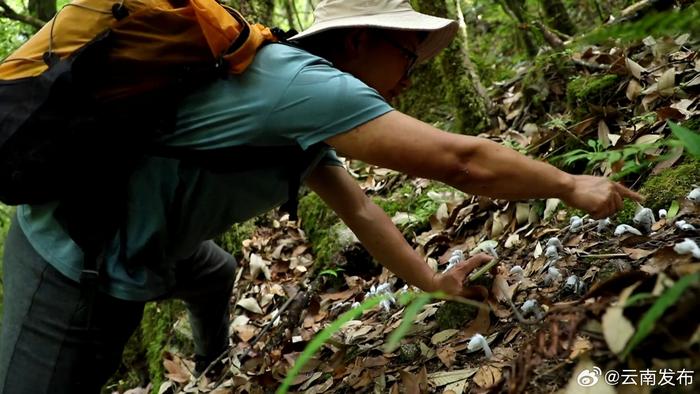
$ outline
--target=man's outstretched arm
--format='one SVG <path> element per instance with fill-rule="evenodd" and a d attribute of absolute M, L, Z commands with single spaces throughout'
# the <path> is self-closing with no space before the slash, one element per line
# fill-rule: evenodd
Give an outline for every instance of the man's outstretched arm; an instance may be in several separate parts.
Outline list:
<path fill-rule="evenodd" d="M 473 289 L 464 289 L 462 283 L 467 274 L 491 259 L 488 255 L 478 255 L 452 269 L 445 275 L 437 274 L 428 266 L 420 255 L 410 246 L 385 212 L 370 200 L 344 168 L 336 166 L 318 166 L 305 182 L 332 209 L 355 234 L 364 246 L 377 261 L 407 282 L 426 291 L 442 290 L 450 294 L 468 297 L 475 295 Z"/>
<path fill-rule="evenodd" d="M 527 157 L 513 150 L 486 139 L 461 135 L 445 132 L 397 111 L 392 111 L 350 131 L 333 137 L 326 141 L 342 155 L 416 176 L 438 180 L 468 193 L 506 199 L 518 199 L 556 197 L 573 207 L 585 210 L 595 218 L 610 216 L 622 208 L 622 199 L 626 197 L 640 201 L 641 196 L 619 184 L 600 177 L 568 174 L 550 165 Z"/>

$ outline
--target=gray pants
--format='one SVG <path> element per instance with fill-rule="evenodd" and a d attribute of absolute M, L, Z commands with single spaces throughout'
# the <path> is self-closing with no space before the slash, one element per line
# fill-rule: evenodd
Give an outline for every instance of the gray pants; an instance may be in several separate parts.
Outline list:
<path fill-rule="evenodd" d="M 24 394 L 97 393 L 119 366 L 123 349 L 128 339 L 138 326 L 143 314 L 144 302 L 123 301 L 99 292 L 93 304 L 92 322 L 87 329 L 86 304 L 79 284 L 65 277 L 36 253 L 17 224 L 13 223 L 5 244 L 4 269 L 4 304 L 0 345 L 0 394 Z M 217 356 L 228 346 L 229 304 L 236 266 L 235 259 L 209 240 L 201 244 L 192 256 L 177 263 L 177 287 L 166 298 L 178 298 L 185 301 L 193 332 L 196 355 L 209 358 Z"/>

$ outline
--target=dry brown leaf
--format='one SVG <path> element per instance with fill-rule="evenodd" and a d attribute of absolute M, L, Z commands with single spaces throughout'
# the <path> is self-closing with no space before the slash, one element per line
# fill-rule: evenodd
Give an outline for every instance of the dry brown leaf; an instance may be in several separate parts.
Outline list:
<path fill-rule="evenodd" d="M 363 366 L 366 368 L 372 368 L 386 365 L 389 363 L 389 359 L 383 356 L 378 356 L 376 357 L 369 357 L 364 359 L 363 362 Z"/>
<path fill-rule="evenodd" d="M 237 304 L 237 306 L 239 306 L 251 312 L 258 314 L 263 314 L 263 312 L 255 298 L 245 298 L 240 300 Z"/>
<path fill-rule="evenodd" d="M 431 337 L 431 344 L 436 345 L 444 342 L 456 335 L 459 331 L 460 330 L 454 329 L 449 329 L 438 332 Z"/>
<path fill-rule="evenodd" d="M 484 365 L 477 371 L 474 377 L 474 383 L 483 388 L 491 387 L 496 383 L 502 378 L 502 373 L 500 369 L 491 365 Z"/>
<path fill-rule="evenodd" d="M 333 293 L 329 293 L 321 294 L 320 297 L 323 303 L 326 301 L 344 301 L 355 295 L 356 291 L 351 288 L 341 292 Z"/>
<path fill-rule="evenodd" d="M 433 386 L 439 387 L 447 385 L 456 382 L 462 381 L 467 379 L 474 375 L 478 370 L 478 368 L 468 368 L 470 369 L 465 369 L 453 371 L 438 372 L 432 373 L 428 375 L 428 379 Z"/>
<path fill-rule="evenodd" d="M 660 95 L 664 97 L 668 97 L 673 95 L 675 88 L 675 79 L 676 73 L 675 68 L 671 67 L 662 74 L 657 83 L 657 90 Z"/>
<path fill-rule="evenodd" d="M 456 359 L 456 351 L 452 346 L 448 345 L 437 350 L 437 356 L 447 368 L 451 368 L 454 363 L 455 363 Z"/>
<path fill-rule="evenodd" d="M 326 392 L 329 389 L 333 386 L 334 382 L 332 377 L 330 378 L 329 378 L 323 383 L 319 385 L 312 387 L 305 392 L 305 394 L 318 394 Z"/>
<path fill-rule="evenodd" d="M 628 287 L 623 290 L 617 302 L 608 308 L 602 318 L 603 333 L 610 350 L 617 354 L 621 352 L 634 333 L 635 329 L 631 322 L 623 315 L 624 305 L 627 299 L 634 290 L 639 285 L 639 281 L 633 285 Z"/>
<path fill-rule="evenodd" d="M 173 360 L 165 358 L 163 362 L 163 365 L 166 371 L 166 377 L 169 379 L 178 383 L 187 383 L 190 379 L 191 374 L 188 371 L 181 363 L 181 361 L 177 356 Z"/>
<path fill-rule="evenodd" d="M 571 352 L 568 358 L 571 360 L 573 360 L 592 349 L 593 349 L 593 345 L 591 343 L 589 339 L 579 336 L 577 336 L 572 346 Z"/>
<path fill-rule="evenodd" d="M 466 379 L 464 380 L 452 383 L 448 385 L 444 388 L 443 394 L 463 394 L 466 389 L 469 382 Z"/>
<path fill-rule="evenodd" d="M 654 254 L 645 264 L 640 267 L 640 270 L 651 274 L 655 274 L 664 271 L 667 267 L 690 263 L 693 259 L 692 255 L 679 255 L 673 250 L 673 246 L 667 246 L 669 247 L 664 247 L 658 250 Z"/>
<path fill-rule="evenodd" d="M 490 310 L 487 308 L 479 308 L 477 316 L 466 326 L 461 335 L 462 336 L 470 337 L 477 333 L 485 334 L 490 327 Z"/>
<path fill-rule="evenodd" d="M 633 60 L 629 58 L 625 58 L 626 67 L 632 76 L 638 80 L 642 80 L 642 74 L 647 72 L 647 70 L 643 67 Z"/>
<path fill-rule="evenodd" d="M 650 255 L 656 252 L 655 250 L 648 250 L 633 248 L 627 248 L 623 247 L 622 249 L 630 258 L 634 260 L 638 260 Z"/>
<path fill-rule="evenodd" d="M 642 87 L 638 81 L 634 79 L 631 79 L 628 84 L 626 91 L 626 97 L 632 102 L 636 101 L 637 98 L 641 95 L 642 91 Z"/>

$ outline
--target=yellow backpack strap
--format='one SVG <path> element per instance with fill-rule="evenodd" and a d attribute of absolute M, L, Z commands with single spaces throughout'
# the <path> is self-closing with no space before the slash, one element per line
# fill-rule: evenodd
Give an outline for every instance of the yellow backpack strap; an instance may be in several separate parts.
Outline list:
<path fill-rule="evenodd" d="M 220 4 L 213 0 L 190 0 L 190 5 L 201 27 L 212 54 L 216 58 L 222 57 L 228 65 L 229 73 L 242 73 L 251 63 L 259 47 L 267 41 L 274 41 L 275 37 L 269 29 L 259 24 L 251 25 L 236 11 Z"/>

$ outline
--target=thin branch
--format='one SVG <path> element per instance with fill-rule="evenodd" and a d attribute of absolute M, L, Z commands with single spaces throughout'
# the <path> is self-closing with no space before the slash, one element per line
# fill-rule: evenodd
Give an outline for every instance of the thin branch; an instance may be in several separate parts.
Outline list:
<path fill-rule="evenodd" d="M 20 14 L 13 10 L 4 0 L 0 0 L 0 17 L 6 18 L 12 20 L 18 21 L 29 25 L 38 29 L 44 26 L 46 22 L 40 19 L 30 15 Z"/>

